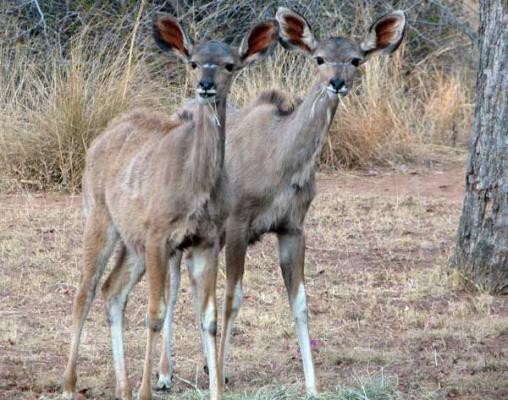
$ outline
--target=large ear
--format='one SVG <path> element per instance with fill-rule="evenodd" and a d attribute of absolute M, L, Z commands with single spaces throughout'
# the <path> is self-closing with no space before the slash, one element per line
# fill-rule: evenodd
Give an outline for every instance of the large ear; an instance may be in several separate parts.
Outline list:
<path fill-rule="evenodd" d="M 361 44 L 361 48 L 366 55 L 381 50 L 386 54 L 394 52 L 399 46 L 403 38 L 406 26 L 406 18 L 404 12 L 400 10 L 397 10 L 381 17 L 371 25 L 365 38 Z"/>
<path fill-rule="evenodd" d="M 160 48 L 165 51 L 170 51 L 186 62 L 188 62 L 192 49 L 192 41 L 191 41 L 182 27 L 174 17 L 166 14 L 157 14 L 154 20 L 153 27 L 153 36 L 155 41 Z"/>
<path fill-rule="evenodd" d="M 239 49 L 239 55 L 243 66 L 259 60 L 263 58 L 270 53 L 270 52 L 277 43 L 279 32 L 279 26 L 276 20 L 272 19 L 258 24 L 252 28 L 248 35 L 243 39 Z"/>
<path fill-rule="evenodd" d="M 317 41 L 308 23 L 304 17 L 289 9 L 284 7 L 279 7 L 276 14 L 276 18 L 280 26 L 280 42 L 286 49 L 293 50 L 298 50 L 310 54 L 317 48 Z"/>

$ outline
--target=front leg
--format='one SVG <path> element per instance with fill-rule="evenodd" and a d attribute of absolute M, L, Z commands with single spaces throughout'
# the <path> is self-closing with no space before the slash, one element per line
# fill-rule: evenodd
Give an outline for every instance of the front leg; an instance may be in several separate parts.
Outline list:
<path fill-rule="evenodd" d="M 161 354 L 158 372 L 159 376 L 156 388 L 160 390 L 168 390 L 171 388 L 174 371 L 173 350 L 173 327 L 174 309 L 176 304 L 180 282 L 181 272 L 181 267 L 182 251 L 177 251 L 175 255 L 169 260 L 169 277 L 166 288 L 166 293 L 167 309 L 164 323 L 162 345 Z"/>
<path fill-rule="evenodd" d="M 203 341 L 203 348 L 206 353 L 206 358 L 209 375 L 210 400 L 217 400 L 221 398 L 222 386 L 221 372 L 217 366 L 217 348 L 216 344 L 217 324 L 216 290 L 216 286 L 218 263 L 218 245 L 211 246 L 202 246 L 192 249 L 192 253 L 189 265 L 190 269 L 191 283 L 194 289 L 196 304 L 198 311 L 202 337 Z"/>
<path fill-rule="evenodd" d="M 148 240 L 145 248 L 146 270 L 148 285 L 148 312 L 146 317 L 147 335 L 147 341 L 145 358 L 143 376 L 139 394 L 139 400 L 151 400 L 152 396 L 151 389 L 151 382 L 153 355 L 154 340 L 156 335 L 160 332 L 164 321 L 166 302 L 165 303 L 164 288 L 167 270 L 166 261 L 166 247 L 163 240 Z"/>
<path fill-rule="evenodd" d="M 313 395 L 317 394 L 315 377 L 308 326 L 308 311 L 304 279 L 305 239 L 302 229 L 283 234 L 278 234 L 280 265 L 284 281 L 286 287 L 298 337 L 299 346 L 302 358 L 305 380 L 306 391 L 308 395 Z"/>

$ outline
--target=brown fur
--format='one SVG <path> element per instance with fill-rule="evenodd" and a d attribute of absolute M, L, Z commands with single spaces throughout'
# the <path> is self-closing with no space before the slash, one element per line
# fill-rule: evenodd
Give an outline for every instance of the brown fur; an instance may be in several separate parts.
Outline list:
<path fill-rule="evenodd" d="M 168 133 L 188 120 L 184 118 L 173 118 L 172 115 L 147 109 L 138 109 L 133 111 L 124 113 L 110 121 L 107 126 L 106 131 L 113 127 L 122 123 L 128 123 L 141 130 L 151 131 L 154 132 Z"/>
<path fill-rule="evenodd" d="M 288 115 L 294 112 L 296 107 L 304 101 L 300 98 L 294 98 L 287 94 L 281 91 L 274 89 L 271 90 L 265 91 L 259 94 L 252 104 L 252 107 L 256 107 L 265 104 L 270 104 L 276 106 L 278 114 L 282 116 Z"/>

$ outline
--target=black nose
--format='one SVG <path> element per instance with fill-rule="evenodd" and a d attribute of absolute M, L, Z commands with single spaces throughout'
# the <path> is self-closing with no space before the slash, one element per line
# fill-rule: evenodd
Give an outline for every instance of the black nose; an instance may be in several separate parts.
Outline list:
<path fill-rule="evenodd" d="M 342 88 L 345 86 L 345 81 L 342 79 L 338 78 L 334 78 L 330 80 L 330 84 L 337 92 Z"/>
<path fill-rule="evenodd" d="M 210 90 L 214 88 L 214 84 L 212 80 L 207 78 L 203 79 L 199 82 L 199 88 L 204 89 L 202 90 L 206 91 Z"/>

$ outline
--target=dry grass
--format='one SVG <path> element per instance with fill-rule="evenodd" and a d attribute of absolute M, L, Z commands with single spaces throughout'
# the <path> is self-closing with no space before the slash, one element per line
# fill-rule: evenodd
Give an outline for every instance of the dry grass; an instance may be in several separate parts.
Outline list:
<path fill-rule="evenodd" d="M 407 51 L 404 46 L 391 57 L 372 57 L 360 70 L 355 92 L 342 100 L 329 133 L 327 144 L 322 152 L 320 165 L 331 169 L 363 167 L 410 162 L 419 162 L 442 157 L 442 153 L 464 152 L 470 132 L 472 116 L 472 94 L 470 88 L 472 80 L 463 69 L 450 74 L 437 69 L 432 62 L 422 64 L 407 74 L 405 62 Z M 232 89 L 232 100 L 239 105 L 248 104 L 260 91 L 275 88 L 291 92 L 296 96 L 305 96 L 306 92 L 315 82 L 315 63 L 301 55 L 279 50 L 265 64 L 243 72 Z"/>
<path fill-rule="evenodd" d="M 50 54 L 45 64 L 33 59 L 29 50 L 21 47 L 12 51 L 0 50 L 0 82 L 4 90 L 0 98 L 1 113 L 0 118 L 1 133 L 0 138 L 0 163 L 10 178 L 15 178 L 22 184 L 37 188 L 52 186 L 56 188 L 75 190 L 79 188 L 85 153 L 93 138 L 99 134 L 113 117 L 124 111 L 141 106 L 149 107 L 167 105 L 167 98 L 176 103 L 180 99 L 153 79 L 147 79 L 149 66 L 140 59 L 132 65 L 131 73 L 136 79 L 129 80 L 128 89 L 124 97 L 124 83 L 127 72 L 128 56 L 126 48 L 112 48 L 106 43 L 90 39 L 85 33 L 76 38 L 69 59 L 64 63 L 57 54 Z"/>
<path fill-rule="evenodd" d="M 461 208 L 463 171 L 455 169 L 407 176 L 350 177 L 321 176 L 320 192 L 307 218 L 307 247 L 306 270 L 311 320 L 311 336 L 318 341 L 315 353 L 316 370 L 325 399 L 379 399 L 410 398 L 502 399 L 508 395 L 508 299 L 467 291 L 455 286 L 447 268 Z M 21 193 L 0 199 L 0 399 L 55 398 L 64 366 L 69 338 L 71 302 L 79 279 L 82 225 L 79 197 Z M 277 261 L 275 239 L 269 236 L 248 252 L 244 305 L 235 327 L 230 362 L 229 399 L 295 399 L 300 397 L 303 377 L 297 344 Z M 99 295 L 86 322 L 79 368 L 79 389 L 89 388 L 87 398 L 110 399 L 115 388 L 108 329 Z M 176 312 L 176 360 L 178 376 L 205 390 L 208 382 L 202 371 L 199 341 L 188 282 L 185 275 Z M 144 280 L 133 292 L 127 309 L 126 344 L 132 382 L 136 388 L 140 383 L 145 339 L 144 323 L 146 288 Z M 172 397 L 161 394 L 159 398 L 199 398 L 200 394 L 177 378 Z M 378 388 L 372 396 L 346 396 L 352 389 L 361 394 L 359 378 L 367 389 Z M 221 273 L 219 295 L 223 293 L 224 277 Z M 380 379 L 385 376 L 384 389 L 379 389 Z"/>
<path fill-rule="evenodd" d="M 41 189 L 49 188 L 74 192 L 79 190 L 85 152 L 93 138 L 103 130 L 109 120 L 120 113 L 136 107 L 153 107 L 171 112 L 191 92 L 183 68 L 173 63 L 165 64 L 165 57 L 143 43 L 152 43 L 146 32 L 129 63 L 130 38 L 114 33 L 115 24 L 110 21 L 112 33 L 105 37 L 96 37 L 97 22 L 74 35 L 70 42 L 68 56 L 64 57 L 58 49 L 42 56 L 31 48 L 20 44 L 14 47 L 0 45 L 0 169 L 0 189 L 12 189 L 20 186 Z M 432 159 L 437 153 L 452 149 L 464 149 L 470 129 L 472 79 L 459 68 L 447 73 L 436 56 L 428 55 L 420 63 L 410 65 L 409 48 L 401 48 L 393 57 L 373 57 L 362 69 L 356 92 L 344 99 L 338 111 L 321 158 L 321 165 L 330 168 L 371 166 Z M 301 55 L 290 54 L 279 48 L 267 62 L 244 71 L 233 86 L 231 99 L 242 106 L 252 101 L 261 90 L 277 87 L 302 96 L 315 81 L 315 64 Z"/>

